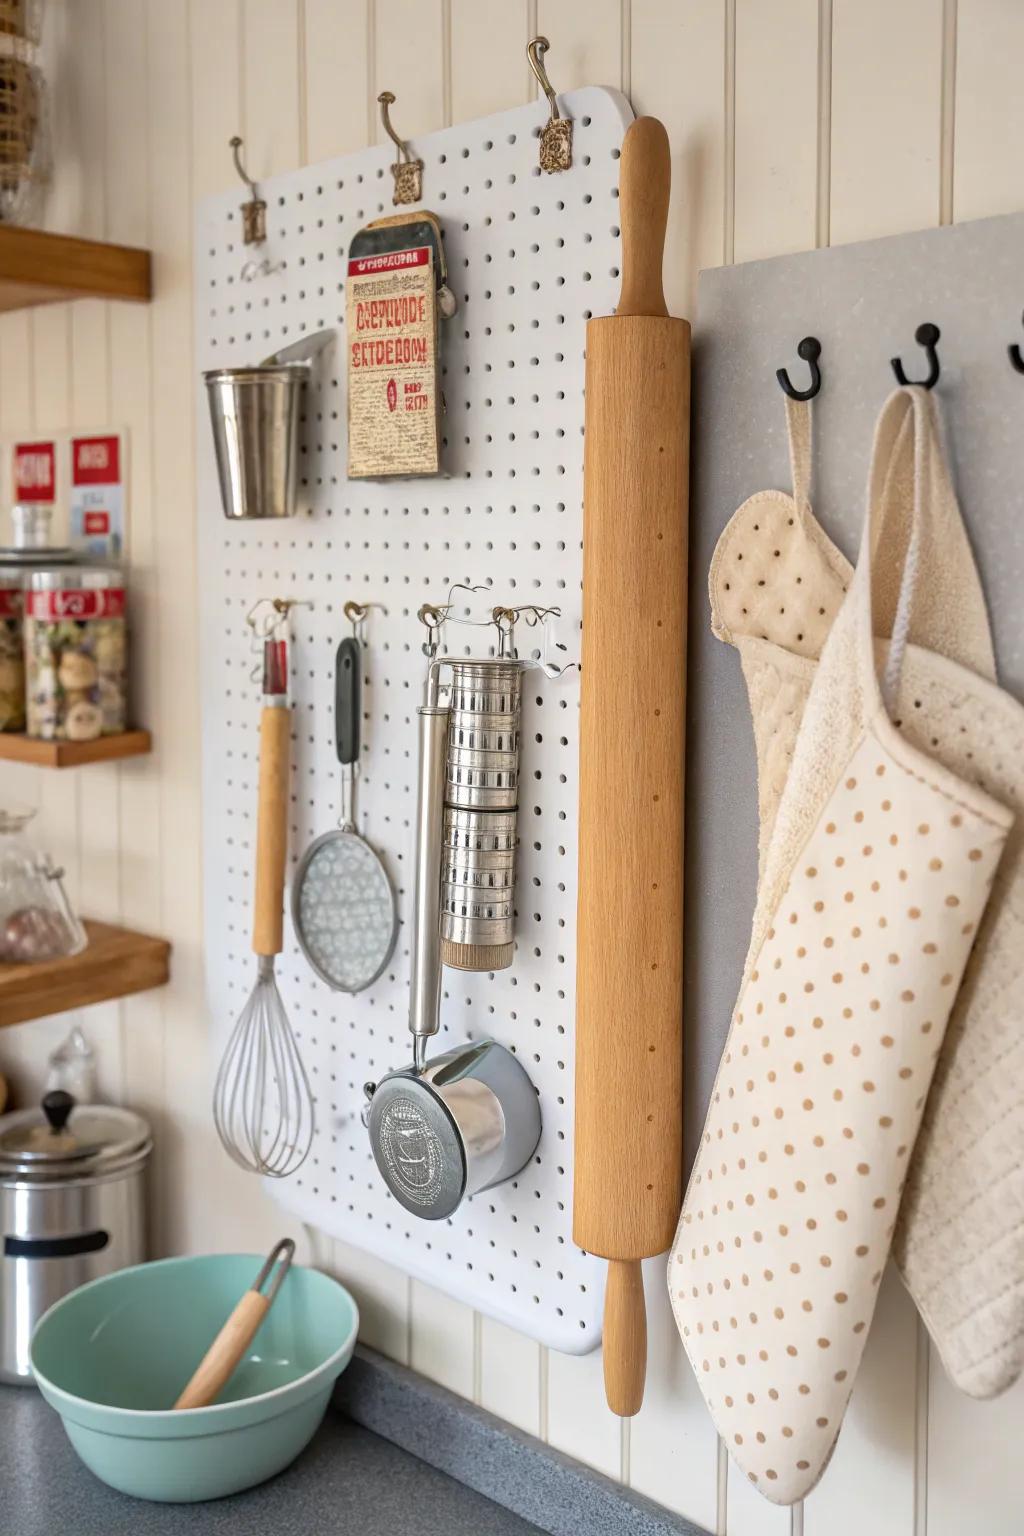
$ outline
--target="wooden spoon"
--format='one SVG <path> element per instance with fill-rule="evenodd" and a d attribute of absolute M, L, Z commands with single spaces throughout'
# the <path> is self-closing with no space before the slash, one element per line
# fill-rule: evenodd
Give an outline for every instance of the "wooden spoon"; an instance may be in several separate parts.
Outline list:
<path fill-rule="evenodd" d="M 174 1410 L 204 1407 L 213 1403 L 238 1366 L 270 1308 L 290 1267 L 295 1251 L 295 1242 L 284 1238 L 271 1250 L 252 1287 L 245 1292 L 222 1327 L 174 1405 Z M 279 1268 L 266 1294 L 262 1290 L 276 1263 Z"/>

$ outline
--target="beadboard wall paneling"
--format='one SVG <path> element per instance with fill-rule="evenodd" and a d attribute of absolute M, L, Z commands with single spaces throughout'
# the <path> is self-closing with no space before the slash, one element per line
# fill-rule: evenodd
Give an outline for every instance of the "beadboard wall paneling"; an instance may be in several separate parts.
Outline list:
<path fill-rule="evenodd" d="M 268 1247 L 283 1221 L 261 1188 L 221 1155 L 208 1114 L 213 1071 L 202 983 L 194 490 L 194 432 L 206 429 L 193 368 L 191 250 L 194 201 L 233 182 L 227 138 L 240 131 L 255 177 L 383 140 L 376 94 L 395 91 L 394 123 L 405 137 L 533 98 L 524 44 L 538 30 L 552 39 L 547 63 L 556 88 L 612 83 L 670 127 L 674 179 L 665 284 L 674 309 L 691 313 L 698 267 L 1019 208 L 1019 141 L 1024 118 L 1016 76 L 1024 29 L 1016 0 L 772 0 L 407 0 L 49 0 L 45 15 L 57 170 L 43 220 L 49 228 L 152 245 L 157 298 L 146 310 L 93 302 L 0 316 L 0 433 L 125 424 L 131 429 L 131 553 L 138 717 L 156 733 L 153 757 L 64 774 L 0 765 L 0 795 L 40 807 L 40 837 L 65 867 L 72 892 L 94 915 L 129 919 L 169 935 L 175 947 L 172 984 L 161 992 L 90 1010 L 83 1020 L 100 1055 L 103 1092 L 143 1108 L 157 1124 L 154 1237 L 158 1251 Z M 659 1261 L 646 1263 L 651 1349 L 645 1407 L 633 1422 L 621 1425 L 604 1407 L 599 1356 L 570 1359 L 550 1353 L 355 1248 L 307 1231 L 304 1255 L 343 1277 L 359 1298 L 366 1341 L 724 1536 L 956 1536 L 970 1525 L 995 1536 L 1017 1536 L 1024 1481 L 1017 1449 L 1024 1387 L 991 1404 L 973 1404 L 952 1390 L 896 1277 L 890 1273 L 835 1462 L 804 1508 L 776 1510 L 730 1471 L 673 1330 Z M 28 1094 L 69 1022 L 60 1017 L 4 1031 L 0 1065 Z"/>

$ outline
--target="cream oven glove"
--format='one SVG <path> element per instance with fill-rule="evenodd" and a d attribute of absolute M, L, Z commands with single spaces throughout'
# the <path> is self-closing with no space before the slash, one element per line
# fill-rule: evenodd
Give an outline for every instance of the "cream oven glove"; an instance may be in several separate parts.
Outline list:
<path fill-rule="evenodd" d="M 1024 1032 L 1021 1021 L 1024 970 L 1024 711 L 995 685 L 995 664 L 985 602 L 969 546 L 957 516 L 950 553 L 961 573 L 943 657 L 909 644 L 893 712 L 906 739 L 1011 807 L 1017 815 L 997 877 L 995 897 L 982 927 L 949 1023 L 911 1165 L 893 1248 L 894 1256 L 953 1382 L 972 1397 L 992 1397 L 1012 1385 L 1024 1367 Z M 762 860 L 773 826 L 818 657 L 853 572 L 810 511 L 811 406 L 786 400 L 794 494 L 766 491 L 745 501 L 721 534 L 710 571 L 712 629 L 739 650 L 751 705 L 757 753 Z M 940 471 L 944 497 L 954 498 L 944 463 Z"/>
<path fill-rule="evenodd" d="M 939 447 L 931 401 L 922 389 L 905 389 L 890 397 L 877 428 L 860 560 L 814 675 L 765 857 L 750 951 L 669 1266 L 669 1287 L 677 1324 L 720 1433 L 738 1464 L 769 1499 L 787 1505 L 807 1495 L 831 1454 L 861 1357 L 937 1053 L 1012 820 L 1004 805 L 905 738 L 890 716 L 911 635 L 945 653 L 959 621 L 966 541 Z M 883 653 L 886 705 L 876 673 L 875 630 L 894 636 Z"/>

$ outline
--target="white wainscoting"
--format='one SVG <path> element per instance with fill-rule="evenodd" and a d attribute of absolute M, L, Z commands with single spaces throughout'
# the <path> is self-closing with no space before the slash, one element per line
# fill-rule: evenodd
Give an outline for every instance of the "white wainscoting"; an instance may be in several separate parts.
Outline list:
<path fill-rule="evenodd" d="M 535 91 L 523 50 L 538 30 L 552 39 L 547 63 L 556 88 L 612 83 L 670 128 L 674 181 L 666 288 L 676 313 L 691 311 L 697 268 L 1017 209 L 1022 201 L 1024 9 L 1017 0 L 190 0 L 47 0 L 47 38 L 57 169 L 45 219 L 50 228 L 152 246 L 157 297 L 149 308 L 86 302 L 0 316 L 0 434 L 124 423 L 131 431 L 131 556 L 139 718 L 156 733 L 152 758 L 61 774 L 2 765 L 0 795 L 39 805 L 41 838 L 67 868 L 73 894 L 87 912 L 163 932 L 175 943 L 173 984 L 163 992 L 89 1010 L 85 1023 L 102 1057 L 104 1091 L 151 1114 L 159 1132 L 154 1239 L 159 1250 L 263 1249 L 282 1223 L 257 1182 L 237 1173 L 219 1151 L 208 1113 L 211 1074 L 201 972 L 196 594 L 193 464 L 196 385 L 192 357 L 191 237 L 194 199 L 232 184 L 228 137 L 243 133 L 250 170 L 258 177 L 381 140 L 375 97 L 385 86 L 396 93 L 395 121 L 406 136 L 529 100 Z M 673 1331 L 657 1261 L 647 1264 L 652 1357 L 643 1413 L 623 1426 L 605 1410 L 598 1357 L 556 1356 L 345 1244 L 307 1233 L 308 1252 L 345 1278 L 360 1298 L 367 1341 L 724 1536 L 959 1536 L 970 1527 L 992 1536 L 1019 1536 L 1024 1476 L 1016 1444 L 1024 1419 L 1021 1388 L 992 1404 L 974 1404 L 952 1391 L 898 1281 L 888 1280 L 845 1431 L 823 1485 L 793 1514 L 770 1507 L 727 1467 Z M 68 1022 L 60 1018 L 2 1032 L 0 1066 L 29 1091 Z"/>

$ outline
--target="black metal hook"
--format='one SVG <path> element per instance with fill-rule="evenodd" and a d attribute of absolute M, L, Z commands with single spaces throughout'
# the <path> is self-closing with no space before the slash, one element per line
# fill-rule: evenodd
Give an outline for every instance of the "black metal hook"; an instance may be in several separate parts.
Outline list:
<path fill-rule="evenodd" d="M 936 349 L 940 336 L 940 330 L 935 324 L 927 322 L 920 325 L 915 332 L 915 341 L 925 349 L 929 367 L 928 377 L 923 380 L 912 380 L 907 378 L 900 357 L 891 358 L 891 365 L 898 383 L 902 386 L 916 384 L 930 391 L 937 383 L 940 377 L 940 364 Z"/>
<path fill-rule="evenodd" d="M 1008 353 L 1011 364 L 1018 373 L 1024 374 L 1024 357 L 1018 344 L 1014 343 L 1008 346 Z"/>
<path fill-rule="evenodd" d="M 808 336 L 801 340 L 797 349 L 799 357 L 809 364 L 811 379 L 810 387 L 802 391 L 792 385 L 788 372 L 785 368 L 776 369 L 776 377 L 782 389 L 790 398 L 799 401 L 807 401 L 813 399 L 821 390 L 822 378 L 818 362 L 821 352 L 821 344 L 815 336 Z"/>

